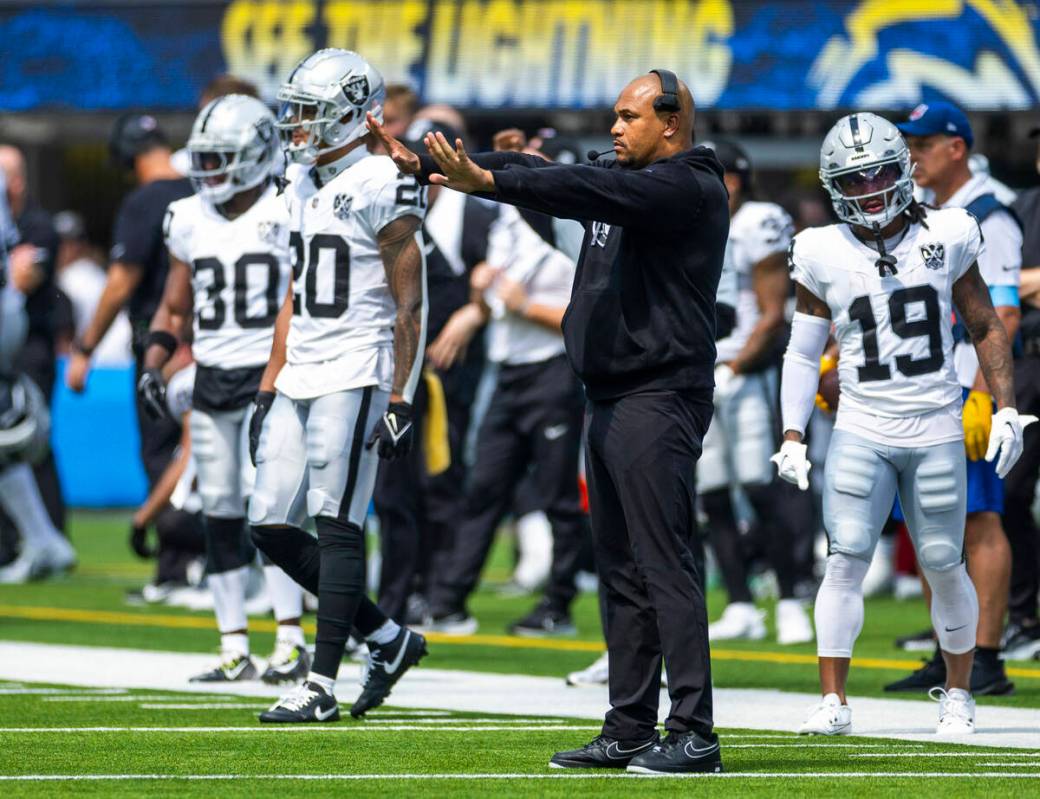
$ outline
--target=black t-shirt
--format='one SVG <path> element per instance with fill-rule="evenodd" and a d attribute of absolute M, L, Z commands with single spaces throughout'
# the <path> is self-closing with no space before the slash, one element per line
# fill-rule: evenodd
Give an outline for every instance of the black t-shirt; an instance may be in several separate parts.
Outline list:
<path fill-rule="evenodd" d="M 131 297 L 128 310 L 136 341 L 145 332 L 161 300 L 168 268 L 168 258 L 163 236 L 163 222 L 168 205 L 173 201 L 189 196 L 194 192 L 188 179 L 157 180 L 137 188 L 125 197 L 118 211 L 113 232 L 113 243 L 110 255 L 110 260 L 135 265 L 143 271 L 142 279 Z"/>
<path fill-rule="evenodd" d="M 1022 224 L 1023 229 L 1022 262 L 1023 269 L 1040 266 L 1040 186 L 1027 190 L 1019 195 L 1012 206 Z M 1040 338 L 1040 309 L 1028 302 L 1021 302 L 1021 312 L 1020 335 L 1025 339 Z"/>
<path fill-rule="evenodd" d="M 37 336 L 53 341 L 56 323 L 55 311 L 59 300 L 55 280 L 55 269 L 59 240 L 50 214 L 38 206 L 29 205 L 15 221 L 21 244 L 32 244 L 35 248 L 35 263 L 44 275 L 41 283 L 26 297 L 25 308 L 28 319 L 30 335 Z"/>

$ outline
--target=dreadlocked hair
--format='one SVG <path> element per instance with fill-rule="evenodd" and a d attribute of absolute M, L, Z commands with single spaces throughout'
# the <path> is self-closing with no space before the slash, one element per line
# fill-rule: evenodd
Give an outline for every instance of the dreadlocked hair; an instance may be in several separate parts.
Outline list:
<path fill-rule="evenodd" d="M 926 221 L 927 209 L 932 207 L 918 201 L 913 198 L 904 213 L 912 224 L 919 224 L 926 229 L 930 229 Z"/>

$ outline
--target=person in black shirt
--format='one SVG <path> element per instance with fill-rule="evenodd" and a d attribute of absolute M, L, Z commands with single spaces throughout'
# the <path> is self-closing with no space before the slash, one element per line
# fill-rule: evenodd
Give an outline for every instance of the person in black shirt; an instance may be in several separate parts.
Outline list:
<path fill-rule="evenodd" d="M 551 762 L 556 768 L 627 767 L 635 772 L 672 773 L 722 770 L 719 743 L 713 731 L 707 616 L 692 541 L 695 524 L 693 472 L 712 413 L 717 292 L 730 220 L 722 167 L 710 149 L 693 147 L 693 97 L 671 72 L 660 70 L 631 82 L 619 95 L 611 131 L 616 159 L 589 166 L 552 164 L 533 156 L 507 152 L 468 156 L 459 140 L 453 148 L 443 136 L 428 135 L 424 141 L 432 157 L 416 157 L 391 138 L 370 115 L 369 124 L 400 169 L 428 181 L 551 215 L 585 221 L 586 232 L 570 304 L 563 321 L 567 357 L 586 386 L 586 465 L 594 543 L 605 611 L 611 705 L 601 735 L 580 750 L 556 753 Z M 665 725 L 669 737 L 659 742 L 656 727 L 661 658 L 667 662 L 671 709 Z"/>
<path fill-rule="evenodd" d="M 134 172 L 139 186 L 124 198 L 116 217 L 106 285 L 93 318 L 81 336 L 74 342 L 66 373 L 66 382 L 71 391 L 85 391 L 90 368 L 91 355 L 121 309 L 127 305 L 133 332 L 133 349 L 139 378 L 150 321 L 162 297 L 168 266 L 162 227 L 167 206 L 173 201 L 192 195 L 191 183 L 177 173 L 170 162 L 171 150 L 165 137 L 151 116 L 130 114 L 117 120 L 110 145 L 114 161 Z M 171 419 L 154 420 L 144 413 L 138 401 L 138 423 L 141 435 L 141 457 L 150 488 L 161 477 L 179 440 L 179 428 Z"/>

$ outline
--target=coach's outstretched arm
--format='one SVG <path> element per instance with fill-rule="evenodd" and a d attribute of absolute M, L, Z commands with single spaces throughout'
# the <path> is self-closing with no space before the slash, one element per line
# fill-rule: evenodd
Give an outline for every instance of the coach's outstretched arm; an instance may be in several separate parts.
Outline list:
<path fill-rule="evenodd" d="M 806 456 L 806 446 L 802 441 L 814 405 L 819 383 L 819 365 L 831 328 L 830 310 L 825 303 L 800 284 L 796 283 L 796 312 L 793 319 L 789 343 L 784 356 L 781 380 L 781 404 L 784 440 L 779 452 L 772 456 L 771 461 L 776 463 L 780 478 L 797 485 L 802 490 L 809 489 L 808 476 L 811 465 Z"/>
<path fill-rule="evenodd" d="M 985 457 L 988 462 L 997 459 L 996 471 L 1003 479 L 1021 456 L 1023 449 L 1023 428 L 1036 420 L 1035 416 L 1019 415 L 1014 406 L 1015 401 L 1012 354 L 1005 328 L 992 304 L 989 289 L 981 275 L 977 264 L 973 264 L 969 269 L 953 286 L 953 300 L 971 336 L 986 383 L 996 402 L 998 411 L 993 417 L 988 446 Z"/>
<path fill-rule="evenodd" d="M 390 291 L 397 305 L 394 333 L 394 373 L 388 409 L 376 427 L 368 444 L 369 448 L 378 443 L 380 457 L 391 459 L 404 455 L 411 449 L 413 436 L 411 403 L 420 377 L 426 337 L 426 286 L 425 261 L 419 239 L 420 219 L 412 215 L 405 215 L 390 222 L 377 233 L 379 247 Z"/>

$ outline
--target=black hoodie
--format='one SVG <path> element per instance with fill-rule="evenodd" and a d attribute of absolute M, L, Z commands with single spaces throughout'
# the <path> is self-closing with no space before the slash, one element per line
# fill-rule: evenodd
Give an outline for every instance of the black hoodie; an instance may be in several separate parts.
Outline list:
<path fill-rule="evenodd" d="M 613 160 L 602 160 L 591 166 L 554 164 L 537 157 L 511 153 L 482 154 L 471 157 L 479 165 L 494 172 L 496 200 L 563 218 L 586 222 L 586 233 L 563 329 L 568 357 L 592 401 L 606 401 L 642 391 L 667 390 L 712 394 L 715 359 L 715 298 L 723 262 L 729 224 L 727 192 L 722 180 L 723 169 L 711 149 L 696 147 L 638 169 L 625 169 Z M 422 157 L 423 177 L 438 170 L 430 157 Z"/>

